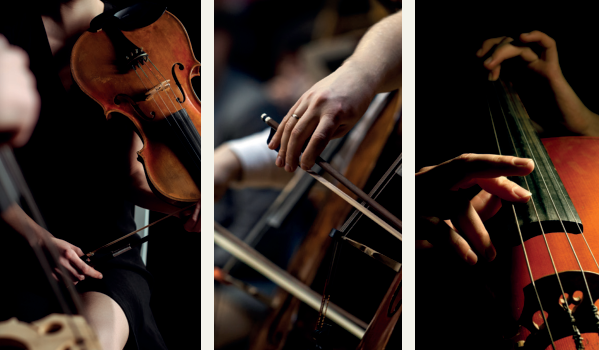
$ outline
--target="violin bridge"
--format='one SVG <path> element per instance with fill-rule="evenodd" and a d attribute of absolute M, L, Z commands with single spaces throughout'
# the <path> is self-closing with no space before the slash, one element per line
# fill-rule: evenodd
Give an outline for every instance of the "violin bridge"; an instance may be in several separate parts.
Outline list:
<path fill-rule="evenodd" d="M 170 88 L 170 80 L 168 79 L 150 89 L 145 93 L 146 97 L 145 100 L 147 101 L 151 101 L 157 93 L 161 92 L 162 91 L 168 91 Z"/>

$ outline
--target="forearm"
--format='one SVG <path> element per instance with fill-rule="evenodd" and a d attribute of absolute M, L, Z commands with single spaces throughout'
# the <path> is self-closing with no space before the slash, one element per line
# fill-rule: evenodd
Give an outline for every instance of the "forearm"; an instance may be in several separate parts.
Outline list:
<path fill-rule="evenodd" d="M 364 35 L 353 54 L 346 61 L 341 68 L 347 68 L 351 69 L 358 74 L 362 74 L 369 85 L 373 87 L 373 94 L 394 90 L 401 87 L 402 61 L 402 11 L 391 15 L 377 23 Z"/>
<path fill-rule="evenodd" d="M 42 241 L 42 235 L 48 235 L 53 237 L 50 233 L 37 224 L 32 218 L 23 211 L 21 207 L 16 204 L 14 204 L 0 214 L 4 221 L 18 233 L 27 239 L 37 239 L 40 244 Z M 31 233 L 33 235 L 29 237 Z"/>
<path fill-rule="evenodd" d="M 599 136 L 599 116 L 588 109 L 583 103 L 563 76 L 560 74 L 553 77 L 549 78 L 550 85 L 554 93 L 557 104 L 563 116 L 566 127 L 573 132 L 588 136 Z"/>

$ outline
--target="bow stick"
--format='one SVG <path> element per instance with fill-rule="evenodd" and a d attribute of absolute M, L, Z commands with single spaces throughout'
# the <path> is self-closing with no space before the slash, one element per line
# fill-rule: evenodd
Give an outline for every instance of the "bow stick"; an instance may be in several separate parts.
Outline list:
<path fill-rule="evenodd" d="M 322 296 L 288 273 L 267 259 L 262 255 L 250 247 L 244 242 L 215 222 L 214 238 L 214 242 L 234 256 L 248 265 L 317 311 L 320 309 Z M 334 304 L 330 302 L 327 316 L 333 321 L 360 339 L 363 337 L 367 324 Z"/>
<path fill-rule="evenodd" d="M 127 234 L 88 253 L 79 258 L 89 264 L 93 263 L 91 259 L 99 252 L 99 251 L 109 247 L 129 237 L 166 219 L 196 205 L 196 203 L 191 205 L 180 209 L 168 215 L 145 226 Z M 138 241 L 121 246 L 114 250 L 109 253 L 101 255 L 93 260 L 95 264 L 106 261 L 119 255 L 129 250 L 138 245 L 140 245 L 148 241 L 149 235 Z"/>
<path fill-rule="evenodd" d="M 322 158 L 318 157 L 316 163 L 328 173 L 355 194 L 394 226 L 394 228 L 386 222 L 382 220 L 376 215 L 368 209 L 360 204 L 340 189 L 321 176 L 310 170 L 305 171 L 335 193 L 355 208 L 370 218 L 375 222 L 401 241 L 402 241 L 402 224 L 400 220 L 375 201 L 341 174 Z M 279 124 L 274 120 L 265 114 L 262 114 L 262 120 L 274 130 L 278 129 Z"/>

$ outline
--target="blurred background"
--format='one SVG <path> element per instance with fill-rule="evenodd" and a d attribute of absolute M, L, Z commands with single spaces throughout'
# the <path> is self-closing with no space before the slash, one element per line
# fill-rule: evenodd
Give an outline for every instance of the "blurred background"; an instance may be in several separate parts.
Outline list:
<path fill-rule="evenodd" d="M 339 67 L 353 51 L 359 40 L 369 27 L 390 13 L 390 9 L 401 7 L 401 2 L 322 0 L 311 0 L 294 2 L 269 0 L 215 0 L 215 91 L 215 128 L 214 133 L 215 149 L 226 142 L 256 133 L 267 128 L 260 118 L 264 112 L 279 122 L 306 90 Z M 270 311 L 265 304 L 238 288 L 215 282 L 215 348 L 220 349 L 247 349 Z M 316 203 L 323 196 L 317 187 L 301 198 L 279 227 L 263 229 L 263 236 L 255 246 L 258 251 L 284 269 L 310 227 L 317 213 Z M 279 194 L 281 190 L 269 189 L 229 189 L 223 198 L 215 204 L 215 220 L 243 240 L 255 226 Z M 231 270 L 231 275 L 257 288 L 267 299 L 275 290 L 275 285 L 241 263 L 237 263 Z M 223 268 L 232 256 L 215 245 L 215 267 Z M 285 348 L 305 348 L 310 344 L 288 340 Z"/>

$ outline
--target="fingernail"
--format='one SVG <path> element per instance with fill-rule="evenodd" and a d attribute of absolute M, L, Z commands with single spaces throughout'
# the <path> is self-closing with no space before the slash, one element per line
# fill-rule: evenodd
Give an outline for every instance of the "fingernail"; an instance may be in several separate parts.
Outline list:
<path fill-rule="evenodd" d="M 496 251 L 494 247 L 495 246 L 491 246 L 486 249 L 485 254 L 487 258 L 488 261 L 490 262 L 494 260 L 496 256 Z"/>
<path fill-rule="evenodd" d="M 100 273 L 99 278 L 102 279 L 103 277 L 102 273 L 101 275 Z"/>
<path fill-rule="evenodd" d="M 285 170 L 289 172 L 291 172 L 291 165 L 290 167 L 287 163 L 285 166 Z"/>
<path fill-rule="evenodd" d="M 492 62 L 493 61 L 493 57 L 492 56 L 488 58 L 484 61 L 484 64 L 488 64 Z"/>
<path fill-rule="evenodd" d="M 482 49 L 479 49 L 476 54 L 479 58 L 480 57 L 482 53 Z"/>
<path fill-rule="evenodd" d="M 513 193 L 519 198 L 529 198 L 532 194 L 532 193 L 521 187 L 517 186 L 512 189 Z"/>
<path fill-rule="evenodd" d="M 494 81 L 493 73 L 491 71 L 488 76 L 488 80 L 490 81 Z"/>
<path fill-rule="evenodd" d="M 521 158 L 514 158 L 513 160 L 513 164 L 520 167 L 528 166 L 532 160 L 533 159 Z"/>
<path fill-rule="evenodd" d="M 271 139 L 271 141 L 268 145 L 269 149 L 273 149 L 273 142 Z"/>
<path fill-rule="evenodd" d="M 470 249 L 466 255 L 466 262 L 470 265 L 474 265 L 476 264 L 478 259 L 476 254 L 471 250 Z"/>
<path fill-rule="evenodd" d="M 295 172 L 297 168 L 297 166 L 292 166 L 291 169 L 292 172 Z"/>
<path fill-rule="evenodd" d="M 302 169 L 306 171 L 310 169 L 307 165 L 303 164 L 300 165 Z"/>
<path fill-rule="evenodd" d="M 283 164 L 283 160 L 282 157 L 278 156 L 277 155 L 276 164 L 278 167 L 282 167 L 284 163 Z"/>
<path fill-rule="evenodd" d="M 530 33 L 522 33 L 522 35 L 526 35 L 524 36 L 530 35 Z"/>

